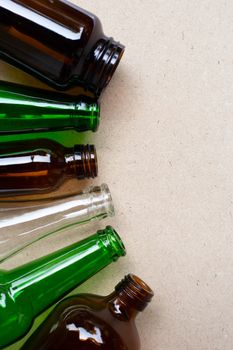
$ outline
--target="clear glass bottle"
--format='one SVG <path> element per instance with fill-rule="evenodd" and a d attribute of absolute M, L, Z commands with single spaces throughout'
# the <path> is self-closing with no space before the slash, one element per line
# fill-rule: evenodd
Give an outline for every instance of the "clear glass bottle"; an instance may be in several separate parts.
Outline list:
<path fill-rule="evenodd" d="M 22 85 L 0 81 L 0 135 L 19 133 L 47 132 L 73 129 L 78 132 L 89 131 L 95 131 L 98 129 L 100 117 L 100 106 L 97 102 L 82 96 L 70 96 L 66 94 L 38 89 L 33 87 L 27 87 Z"/>
<path fill-rule="evenodd" d="M 1 58 L 35 76 L 58 89 L 67 89 L 72 86 L 83 86 L 88 90 L 92 91 L 98 97 L 103 89 L 107 85 L 114 73 L 120 61 L 125 48 L 111 38 L 104 35 L 100 21 L 97 17 L 67 1 L 63 0 L 5 0 L 0 2 L 0 54 Z"/>
<path fill-rule="evenodd" d="M 76 178 L 80 180 L 86 178 L 94 178 L 98 175 L 97 157 L 94 145 L 76 145 L 72 148 L 66 148 L 59 144 L 53 141 L 45 139 L 41 140 L 37 140 L 33 140 L 18 142 L 0 143 L 0 196 L 6 197 L 6 195 L 13 196 L 21 195 L 25 194 L 48 193 L 59 187 L 63 182 L 69 178 Z"/>
<path fill-rule="evenodd" d="M 30 244 L 41 239 L 46 236 L 60 232 L 62 228 L 68 229 L 70 226 L 81 225 L 93 220 L 100 220 L 114 215 L 114 208 L 111 195 L 108 187 L 105 183 L 100 186 L 93 186 L 88 188 L 78 195 L 67 196 L 63 198 L 52 200 L 45 200 L 38 204 L 35 201 L 30 203 L 26 202 L 15 203 L 14 206 L 10 203 L 1 203 L 0 212 L 0 262 L 8 258 Z"/>
<path fill-rule="evenodd" d="M 30 329 L 35 318 L 41 313 L 59 300 L 77 286 L 120 257 L 126 254 L 124 245 L 118 235 L 110 225 L 104 230 L 100 230 L 94 235 L 89 237 L 84 240 L 44 257 L 9 271 L 0 271 L 0 347 L 1 349 L 23 337 Z"/>
<path fill-rule="evenodd" d="M 139 312 L 143 311 L 153 297 L 153 292 L 149 286 L 139 278 L 129 273 L 116 287 L 113 293 L 105 297 L 88 294 L 82 294 L 68 298 L 60 302 L 54 310 L 29 339 L 20 350 L 105 350 L 140 350 L 140 343 L 138 333 L 135 324 L 135 319 Z"/>

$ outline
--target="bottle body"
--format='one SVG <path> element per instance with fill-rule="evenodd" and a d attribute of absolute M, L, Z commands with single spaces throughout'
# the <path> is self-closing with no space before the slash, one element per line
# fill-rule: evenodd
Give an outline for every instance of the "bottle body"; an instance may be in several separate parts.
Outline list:
<path fill-rule="evenodd" d="M 1 33 L 0 46 L 0 54 L 2 58 L 11 63 L 43 80 L 58 89 L 66 89 L 73 85 L 81 85 L 99 95 L 110 79 L 114 72 L 119 62 L 123 52 L 123 47 L 112 40 L 104 36 L 100 22 L 97 17 L 64 0 L 54 0 L 53 2 L 46 0 L 36 1 L 38 0 L 6 0 L 0 6 L 0 29 Z"/>
<path fill-rule="evenodd" d="M 12 343 L 24 335 L 30 328 L 34 318 L 53 304 L 78 285 L 83 282 L 103 268 L 120 257 L 125 255 L 125 248 L 120 238 L 117 234 L 111 227 L 107 227 L 105 230 L 99 231 L 94 235 L 78 243 L 23 266 L 7 272 L 1 271 L 0 275 L 1 297 L 4 302 L 0 303 L 0 327 L 1 331 L 0 344 L 0 349 Z"/>
<path fill-rule="evenodd" d="M 116 322 L 116 320 L 107 307 L 107 298 L 90 295 L 81 295 L 76 297 L 72 297 L 59 304 L 42 325 L 37 329 L 33 335 L 24 345 L 21 350 L 71 350 L 140 350 L 138 333 L 134 322 L 125 321 L 123 322 Z"/>
<path fill-rule="evenodd" d="M 135 317 L 138 311 L 135 307 L 134 313 L 129 305 L 132 300 L 138 296 L 142 297 L 141 291 L 137 290 L 130 296 L 130 291 L 124 299 L 123 292 L 116 291 L 106 297 L 102 297 L 88 294 L 83 294 L 68 298 L 59 303 L 58 305 L 39 328 L 35 332 L 24 345 L 20 350 L 60 350 L 64 349 L 69 350 L 140 350 L 140 342 L 137 330 L 135 324 Z M 152 291 L 147 289 L 148 299 L 153 297 Z"/>
<path fill-rule="evenodd" d="M 51 201 L 46 200 L 39 204 L 35 202 L 30 205 L 24 202 L 20 202 L 13 207 L 7 203 L 2 203 L 0 210 L 0 235 L 1 239 L 0 252 L 0 262 L 1 262 L 24 248 L 46 236 L 60 232 L 62 228 L 68 229 L 71 226 L 84 224 L 92 220 L 100 220 L 114 215 L 114 208 L 109 188 L 105 183 L 100 186 L 90 187 L 78 195 L 69 196 Z"/>
<path fill-rule="evenodd" d="M 97 159 L 95 147 L 91 145 L 76 145 L 73 149 L 63 148 L 60 144 L 47 140 L 37 140 L 36 142 L 32 141 L 1 144 L 0 163 L 0 196 L 45 193 L 49 192 L 55 189 L 64 182 L 66 178 L 75 177 L 79 179 L 88 178 L 97 176 Z"/>
<path fill-rule="evenodd" d="M 38 89 L 31 87 L 27 87 L 12 83 L 0 82 L 0 134 L 25 133 L 29 132 L 54 131 L 68 129 L 74 129 L 79 132 L 91 130 L 95 132 L 98 128 L 100 115 L 100 109 L 97 102 L 92 102 L 86 98 L 82 97 L 77 98 L 73 97 L 73 100 L 65 94 L 51 92 Z"/>

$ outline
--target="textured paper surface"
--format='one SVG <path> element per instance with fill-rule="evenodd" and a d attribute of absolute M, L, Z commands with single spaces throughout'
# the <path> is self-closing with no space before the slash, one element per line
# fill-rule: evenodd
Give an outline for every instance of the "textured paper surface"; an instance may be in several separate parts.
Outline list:
<path fill-rule="evenodd" d="M 233 106 L 232 98 L 233 66 L 233 1 L 170 0 L 120 1 L 107 0 L 89 1 L 73 1 L 101 17 L 106 35 L 112 36 L 126 45 L 126 52 L 117 72 L 102 99 L 102 122 L 98 133 L 87 135 L 88 142 L 95 142 L 99 153 L 100 176 L 94 183 L 107 182 L 112 190 L 116 208 L 116 217 L 109 221 L 119 232 L 127 245 L 128 256 L 104 270 L 79 288 L 79 291 L 107 294 L 124 274 L 134 271 L 155 289 L 155 297 L 153 302 L 138 319 L 137 323 L 142 342 L 142 350 L 233 350 L 233 299 L 232 295 L 233 243 L 232 223 L 233 219 Z M 2 63 L 0 67 L 1 78 L 42 86 L 36 80 Z M 56 247 L 78 239 L 74 233 L 24 255 L 23 260 Z M 85 233 L 79 234 L 78 238 L 87 233 L 93 233 L 99 227 L 103 227 L 105 223 L 85 227 Z"/>

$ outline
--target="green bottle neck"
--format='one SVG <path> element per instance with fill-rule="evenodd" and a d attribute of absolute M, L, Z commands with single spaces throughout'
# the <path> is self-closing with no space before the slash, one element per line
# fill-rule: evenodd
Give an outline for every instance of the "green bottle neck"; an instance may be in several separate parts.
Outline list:
<path fill-rule="evenodd" d="M 72 98 L 66 95 L 38 89 L 25 87 L 17 84 L 9 83 L 0 81 L 0 105 L 1 109 L 0 118 L 0 133 L 15 132 L 29 132 L 41 130 L 60 130 L 69 128 L 73 128 L 80 132 L 85 131 L 97 131 L 100 119 L 100 108 L 99 103 L 81 96 Z"/>
<path fill-rule="evenodd" d="M 90 130 L 94 132 L 98 130 L 99 125 L 100 121 L 100 105 L 97 103 L 90 103 L 81 102 L 77 103 L 74 103 L 74 111 L 71 117 L 71 119 L 74 128 L 80 131 L 86 131 Z"/>
<path fill-rule="evenodd" d="M 11 296 L 17 304 L 17 299 L 27 298 L 27 303 L 31 304 L 33 316 L 36 316 L 53 304 L 70 291 L 109 264 L 125 254 L 124 247 L 119 237 L 112 228 L 109 227 L 104 230 L 80 242 L 28 264 L 13 270 L 6 274 L 6 283 L 10 289 Z"/>

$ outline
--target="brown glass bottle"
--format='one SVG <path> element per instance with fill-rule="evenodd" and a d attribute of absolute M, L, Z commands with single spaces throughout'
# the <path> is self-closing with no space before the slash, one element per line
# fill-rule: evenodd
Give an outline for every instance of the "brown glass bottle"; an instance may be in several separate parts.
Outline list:
<path fill-rule="evenodd" d="M 69 177 L 76 177 L 77 179 L 92 178 L 96 177 L 98 172 L 96 151 L 94 145 L 76 145 L 72 148 L 65 148 L 60 144 L 50 140 L 44 139 L 31 141 L 31 140 L 14 143 L 4 143 L 0 144 L 0 196 L 43 193 L 49 192 L 55 189 Z"/>
<path fill-rule="evenodd" d="M 90 13 L 64 0 L 3 0 L 0 5 L 0 57 L 12 64 L 43 80 L 47 83 L 58 89 L 67 89 L 72 86 L 80 85 L 93 92 L 98 96 L 110 80 L 121 59 L 124 50 L 123 46 L 103 34 L 101 23 L 97 17 Z"/>
<path fill-rule="evenodd" d="M 114 292 L 107 297 L 103 297 L 87 294 L 80 295 L 68 298 L 61 302 L 23 346 L 20 350 L 122 350 L 140 350 L 140 344 L 139 338 L 135 324 L 135 319 L 138 313 L 143 310 L 151 300 L 153 296 L 153 292 L 142 280 L 135 276 L 130 274 L 123 279 L 116 287 Z"/>

